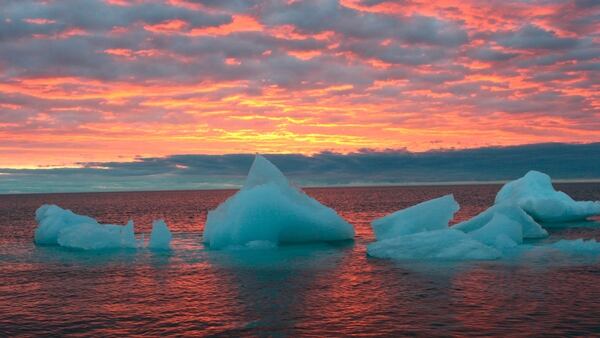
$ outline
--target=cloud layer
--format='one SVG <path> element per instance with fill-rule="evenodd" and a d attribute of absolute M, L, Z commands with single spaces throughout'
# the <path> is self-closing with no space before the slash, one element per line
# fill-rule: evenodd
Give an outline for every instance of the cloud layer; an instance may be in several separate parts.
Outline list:
<path fill-rule="evenodd" d="M 324 152 L 309 156 L 301 154 L 277 154 L 265 155 L 275 164 L 295 183 L 304 186 L 362 185 L 409 184 L 444 182 L 496 181 L 514 179 L 533 169 L 548 173 L 555 179 L 600 179 L 600 167 L 597 160 L 600 156 L 600 143 L 578 145 L 554 143 L 507 147 L 496 147 L 447 151 L 431 151 L 418 153 L 391 150 L 383 151 L 363 150 L 347 154 Z M 176 155 L 154 158 L 140 158 L 132 162 L 84 162 L 77 168 L 33 169 L 0 169 L 0 193 L 153 190 L 235 188 L 242 183 L 253 160 L 252 154 L 230 154 L 226 155 Z"/>
<path fill-rule="evenodd" d="M 0 2 L 0 167 L 68 165 L 82 160 L 104 161 L 185 153 L 287 152 L 309 154 L 325 151 L 352 152 L 360 148 L 424 150 L 549 142 L 600 142 L 600 6 L 597 1 L 443 1 L 319 0 L 297 1 L 178 0 L 158 1 L 82 0 L 11 0 Z"/>

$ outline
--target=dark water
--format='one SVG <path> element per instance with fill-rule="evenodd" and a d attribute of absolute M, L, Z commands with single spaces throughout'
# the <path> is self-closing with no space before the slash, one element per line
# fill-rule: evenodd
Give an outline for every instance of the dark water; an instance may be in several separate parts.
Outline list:
<path fill-rule="evenodd" d="M 452 192 L 462 206 L 456 220 L 468 218 L 490 206 L 499 187 L 492 185 L 461 186 L 309 189 L 308 193 L 337 211 L 355 226 L 357 235 L 354 243 L 291 246 L 265 251 L 209 251 L 204 249 L 200 239 L 207 211 L 214 208 L 235 191 L 212 191 L 15 195 L 0 196 L 0 336 L 121 336 L 141 335 L 150 336 L 179 335 L 202 336 L 327 336 L 474 335 L 522 336 L 539 335 L 600 335 L 600 263 L 597 258 L 573 259 L 548 255 L 512 261 L 446 263 L 398 262 L 369 258 L 365 255 L 365 245 L 374 239 L 368 223 L 375 218 L 422 201 Z M 42 203 L 54 203 L 108 223 L 122 223 L 133 218 L 138 233 L 148 233 L 153 219 L 164 218 L 174 232 L 174 250 L 169 254 L 157 254 L 144 250 L 103 253 L 69 251 L 53 247 L 36 248 L 32 243 L 35 224 L 33 213 Z M 552 227 L 549 241 L 565 238 L 600 238 L 600 223 Z M 557 185 L 576 199 L 600 200 L 600 183 Z"/>

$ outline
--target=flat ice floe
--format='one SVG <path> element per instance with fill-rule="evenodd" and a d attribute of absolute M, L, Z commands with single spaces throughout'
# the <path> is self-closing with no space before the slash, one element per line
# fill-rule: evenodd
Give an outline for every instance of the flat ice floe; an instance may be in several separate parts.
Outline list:
<path fill-rule="evenodd" d="M 244 186 L 233 196 L 213 210 L 209 212 L 203 235 L 203 241 L 214 249 L 224 248 L 230 246 L 245 246 L 250 243 L 270 243 L 277 245 L 283 243 L 295 243 L 325 241 L 345 240 L 354 238 L 354 228 L 344 220 L 332 209 L 321 204 L 297 188 L 291 185 L 279 169 L 262 156 L 257 155 L 248 174 Z"/>
<path fill-rule="evenodd" d="M 498 193 L 495 200 L 496 204 L 512 203 L 516 204 L 536 220 L 543 222 L 562 222 L 582 220 L 594 215 L 600 215 L 600 201 L 576 201 L 566 194 L 560 191 L 556 191 L 553 186 L 550 177 L 543 173 L 536 171 L 530 171 L 523 177 L 504 185 Z"/>

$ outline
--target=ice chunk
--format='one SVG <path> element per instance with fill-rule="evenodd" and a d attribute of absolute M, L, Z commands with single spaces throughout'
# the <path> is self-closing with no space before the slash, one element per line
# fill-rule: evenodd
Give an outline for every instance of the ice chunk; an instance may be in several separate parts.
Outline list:
<path fill-rule="evenodd" d="M 125 226 L 106 224 L 92 224 L 84 223 L 59 231 L 58 242 L 60 246 L 84 250 L 96 250 L 122 248 L 136 248 L 136 242 L 134 232 L 133 222 L 129 221 Z"/>
<path fill-rule="evenodd" d="M 421 232 L 409 235 L 395 237 L 375 242 L 368 245 L 367 250 L 368 255 L 380 258 L 388 258 L 398 260 L 491 260 L 499 258 L 501 254 L 499 251 L 476 240 L 461 231 L 447 228 L 447 229 Z"/>
<path fill-rule="evenodd" d="M 116 248 L 130 248 L 136 246 L 133 224 L 131 221 L 125 226 L 98 223 L 95 219 L 87 216 L 78 215 L 69 210 L 63 209 L 55 205 L 42 205 L 36 212 L 36 219 L 38 223 L 38 227 L 35 232 L 34 240 L 36 244 L 45 245 L 55 245 L 86 250 L 90 250 Z"/>
<path fill-rule="evenodd" d="M 495 200 L 495 204 L 510 203 L 515 203 L 535 219 L 535 220 L 545 222 L 561 222 L 581 220 L 594 215 L 600 215 L 600 201 L 575 201 L 568 195 L 560 191 L 556 191 L 552 185 L 551 178 L 546 174 L 536 171 L 531 171 L 521 178 L 504 185 L 498 193 Z"/>
<path fill-rule="evenodd" d="M 203 241 L 213 248 L 223 248 L 229 246 L 237 246 L 256 241 L 267 241 L 275 244 L 301 242 L 328 241 L 352 239 L 354 235 L 354 230 L 352 226 L 341 218 L 335 211 L 321 204 L 298 189 L 292 186 L 278 168 L 262 156 L 257 155 L 250 170 L 244 186 L 233 196 L 213 210 L 209 212 L 203 235 Z"/>
<path fill-rule="evenodd" d="M 415 233 L 419 232 L 435 230 L 447 228 L 450 221 L 455 213 L 460 209 L 452 194 L 423 202 L 408 208 L 398 211 L 372 222 L 372 226 L 377 240 L 382 240 Z"/>
<path fill-rule="evenodd" d="M 70 210 L 66 210 L 54 205 L 49 205 L 45 204 L 36 210 L 36 221 L 38 222 L 38 226 L 35 231 L 34 240 L 36 244 L 47 245 L 58 245 L 58 236 L 60 231 L 75 226 L 82 224 L 91 224 L 96 225 L 98 224 L 96 220 L 90 217 L 75 214 Z"/>
<path fill-rule="evenodd" d="M 162 220 L 155 220 L 152 226 L 152 230 L 148 246 L 150 249 L 161 250 L 170 250 L 170 243 L 172 239 L 172 235 L 166 223 Z"/>
<path fill-rule="evenodd" d="M 515 204 L 507 203 L 502 203 L 504 204 L 495 205 L 469 220 L 454 225 L 453 228 L 466 232 L 474 231 L 482 227 L 488 223 L 497 215 L 503 215 L 521 225 L 523 238 L 543 238 L 548 236 L 548 232 L 543 228 L 530 216 Z"/>
<path fill-rule="evenodd" d="M 502 250 L 503 249 L 509 247 L 513 247 L 523 242 L 523 235 L 522 226 L 513 220 L 500 213 L 496 213 L 490 221 L 480 228 L 469 233 L 470 236 L 482 243 Z"/>

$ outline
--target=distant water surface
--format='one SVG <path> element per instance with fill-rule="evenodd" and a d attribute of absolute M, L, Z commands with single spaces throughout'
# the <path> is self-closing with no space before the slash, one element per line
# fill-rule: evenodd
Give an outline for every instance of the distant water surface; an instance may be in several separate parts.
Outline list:
<path fill-rule="evenodd" d="M 307 189 L 307 193 L 334 209 L 355 226 L 357 234 L 355 242 L 285 246 L 276 250 L 209 251 L 201 243 L 201 234 L 207 213 L 236 191 L 205 191 L 0 195 L 0 336 L 49 336 L 72 335 L 99 336 L 153 335 L 228 336 L 383 336 L 416 335 L 430 336 L 479 334 L 505 336 L 549 335 L 600 335 L 600 261 L 595 257 L 567 259 L 550 254 L 514 261 L 445 263 L 397 262 L 366 257 L 365 246 L 374 239 L 369 224 L 374 218 L 447 193 L 454 193 L 461 206 L 455 222 L 472 217 L 492 204 L 499 185 L 463 185 L 458 186 L 329 188 Z M 35 247 L 32 242 L 35 227 L 34 210 L 43 203 L 53 203 L 96 218 L 103 223 L 122 223 L 134 219 L 137 233 L 149 233 L 152 219 L 164 218 L 174 233 L 173 252 L 157 254 L 148 251 L 78 252 L 55 247 Z M 564 238 L 600 238 L 600 223 L 553 225 L 547 243 Z M 577 200 L 600 200 L 600 183 L 556 184 Z"/>

